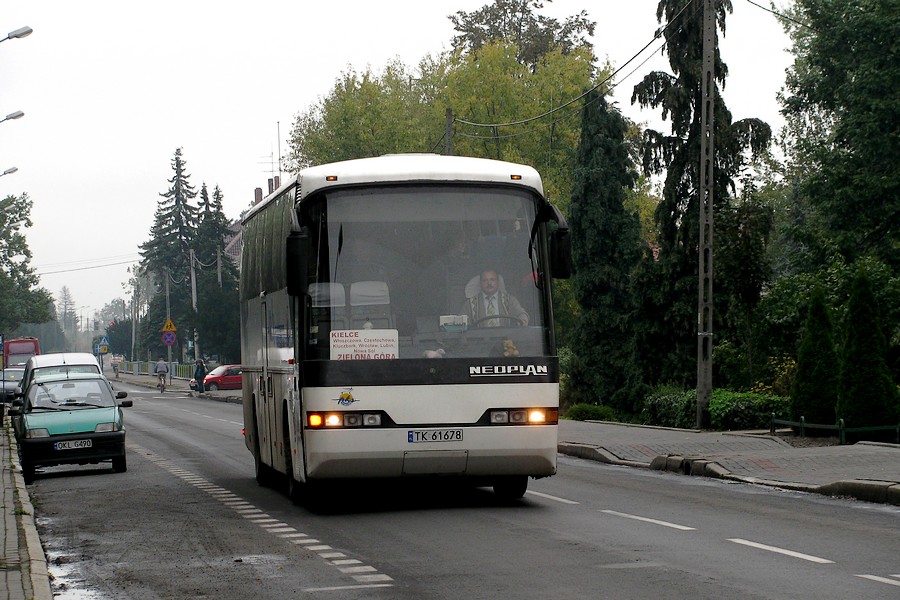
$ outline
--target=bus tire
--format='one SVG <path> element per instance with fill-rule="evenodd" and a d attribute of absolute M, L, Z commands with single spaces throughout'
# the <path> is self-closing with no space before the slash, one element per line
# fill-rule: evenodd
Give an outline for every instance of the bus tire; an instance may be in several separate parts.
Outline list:
<path fill-rule="evenodd" d="M 504 501 L 508 501 L 517 500 L 523 497 L 527 489 L 528 483 L 528 476 L 524 475 L 518 475 L 516 476 L 510 476 L 499 478 L 494 481 L 493 487 L 495 495 L 500 499 Z"/>
<path fill-rule="evenodd" d="M 264 464 L 261 459 L 260 442 L 258 431 L 258 425 L 255 412 L 253 418 L 253 451 L 256 481 L 260 486 L 267 487 L 272 483 L 272 468 Z"/>

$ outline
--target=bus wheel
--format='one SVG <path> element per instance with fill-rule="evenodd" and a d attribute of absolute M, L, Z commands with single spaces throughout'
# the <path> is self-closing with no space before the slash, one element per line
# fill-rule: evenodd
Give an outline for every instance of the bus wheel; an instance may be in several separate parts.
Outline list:
<path fill-rule="evenodd" d="M 516 500 L 522 498 L 527 490 L 528 480 L 528 476 L 523 475 L 519 476 L 511 476 L 495 479 L 493 486 L 495 495 L 502 500 L 507 501 Z"/>
<path fill-rule="evenodd" d="M 253 453 L 256 479 L 258 484 L 265 487 L 270 485 L 272 478 L 272 471 L 270 467 L 262 462 L 259 441 L 258 428 L 255 414 L 254 412 L 253 427 Z"/>

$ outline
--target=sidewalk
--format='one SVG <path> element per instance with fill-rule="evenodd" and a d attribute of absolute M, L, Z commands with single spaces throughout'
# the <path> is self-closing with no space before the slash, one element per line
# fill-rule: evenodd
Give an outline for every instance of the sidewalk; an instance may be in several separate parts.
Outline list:
<path fill-rule="evenodd" d="M 777 438 L 762 434 L 706 432 L 626 425 L 602 422 L 560 421 L 558 451 L 563 454 L 616 465 L 663 470 L 682 474 L 714 477 L 799 491 L 845 497 L 900 506 L 900 445 L 863 442 L 847 446 L 795 448 Z M 0 432 L 0 477 L 2 484 L 3 527 L 0 532 L 4 553 L 0 567 L 0 596 L 15 600 L 52 600 L 47 564 L 34 521 L 34 511 L 21 475 L 15 442 L 6 417 Z M 155 389 L 155 377 L 121 373 L 118 380 Z M 240 402 L 240 391 L 205 392 L 202 397 L 225 402 Z M 189 391 L 188 380 L 173 380 L 169 390 L 181 392 Z"/>
<path fill-rule="evenodd" d="M 603 422 L 560 421 L 559 453 L 619 465 L 650 468 L 690 475 L 707 476 L 806 492 L 847 497 L 872 502 L 900 505 L 900 445 L 868 442 L 839 446 L 796 448 L 771 435 L 741 432 L 706 432 L 626 425 Z"/>

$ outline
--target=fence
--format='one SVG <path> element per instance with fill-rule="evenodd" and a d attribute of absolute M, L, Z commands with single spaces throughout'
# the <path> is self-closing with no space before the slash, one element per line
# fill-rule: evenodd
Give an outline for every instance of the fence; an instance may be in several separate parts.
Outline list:
<path fill-rule="evenodd" d="M 120 365 L 121 372 L 137 375 L 152 375 L 155 371 L 156 362 L 144 361 L 123 361 Z M 189 380 L 193 378 L 194 367 L 193 363 L 182 364 L 174 363 L 168 363 L 172 379 L 184 379 Z"/>
<path fill-rule="evenodd" d="M 895 431 L 895 443 L 900 444 L 900 425 L 860 427 L 846 427 L 843 419 L 839 419 L 837 425 L 815 424 L 806 423 L 802 415 L 799 422 L 777 419 L 775 413 L 771 413 L 770 434 L 774 436 L 776 425 L 795 427 L 799 429 L 800 436 L 805 437 L 805 429 L 830 430 L 837 431 L 840 444 L 847 444 L 846 435 L 849 433 L 860 433 L 884 431 Z"/>

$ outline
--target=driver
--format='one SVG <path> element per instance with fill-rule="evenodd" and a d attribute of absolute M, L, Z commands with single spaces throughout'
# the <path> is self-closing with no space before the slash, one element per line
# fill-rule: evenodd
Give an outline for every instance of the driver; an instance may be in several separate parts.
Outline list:
<path fill-rule="evenodd" d="M 468 315 L 470 327 L 493 327 L 526 326 L 529 320 L 529 316 L 517 299 L 506 291 L 503 280 L 493 268 L 482 271 L 479 277 L 474 278 L 467 287 L 467 301 L 459 313 Z"/>

